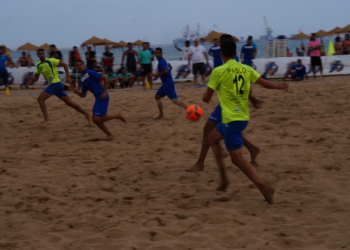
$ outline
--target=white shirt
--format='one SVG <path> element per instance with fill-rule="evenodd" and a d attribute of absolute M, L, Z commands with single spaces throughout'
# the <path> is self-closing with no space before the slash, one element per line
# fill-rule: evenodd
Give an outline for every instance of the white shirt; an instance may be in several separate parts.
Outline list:
<path fill-rule="evenodd" d="M 182 50 L 184 54 L 184 60 L 188 60 L 188 57 L 191 46 L 187 47 L 186 46 L 182 48 Z"/>
<path fill-rule="evenodd" d="M 204 47 L 202 45 L 198 45 L 197 47 L 194 46 L 190 47 L 189 55 L 190 54 L 193 56 L 191 57 L 192 63 L 204 63 L 205 61 L 204 52 L 206 52 Z"/>

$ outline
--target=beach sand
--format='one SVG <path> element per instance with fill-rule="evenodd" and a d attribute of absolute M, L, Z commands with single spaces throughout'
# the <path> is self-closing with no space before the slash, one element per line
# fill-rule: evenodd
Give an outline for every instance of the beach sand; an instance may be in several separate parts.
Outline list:
<path fill-rule="evenodd" d="M 190 173 L 185 172 L 198 158 L 202 137 L 202 130 L 207 118 L 218 102 L 216 95 L 211 104 L 205 104 L 201 100 L 205 88 L 178 88 L 178 95 L 186 104 L 198 104 L 203 108 L 204 117 L 195 123 L 185 117 L 185 111 L 164 98 L 165 120 L 154 120 L 158 113 L 154 97 L 155 91 L 118 91 L 110 92 L 109 114 L 123 113 L 128 120 L 127 126 L 118 120 L 105 123 L 116 138 L 112 141 L 90 141 L 105 136 L 97 127 L 87 127 L 85 118 L 65 105 L 55 97 L 48 99 L 47 104 L 52 124 L 44 128 L 35 127 L 43 118 L 36 99 L 42 89 L 16 91 L 12 89 L 10 97 L 0 91 L 1 116 L 0 165 L 0 250 L 190 250 L 259 249 L 273 250 L 288 249 L 350 249 L 350 183 L 349 179 L 350 145 L 350 80 L 348 76 L 339 76 L 301 82 L 291 82 L 290 91 L 267 90 L 257 85 L 253 86 L 254 94 L 265 102 L 260 110 L 252 110 L 250 123 L 245 132 L 246 137 L 261 148 L 258 171 L 266 182 L 276 189 L 274 205 L 268 205 L 258 190 L 230 161 L 229 157 L 225 158 L 230 185 L 226 192 L 216 192 L 219 178 L 216 164 L 211 151 L 208 155 L 204 172 Z M 90 111 L 95 100 L 90 93 L 84 100 L 69 92 L 70 97 Z M 249 159 L 249 152 L 244 148 L 244 155 Z"/>

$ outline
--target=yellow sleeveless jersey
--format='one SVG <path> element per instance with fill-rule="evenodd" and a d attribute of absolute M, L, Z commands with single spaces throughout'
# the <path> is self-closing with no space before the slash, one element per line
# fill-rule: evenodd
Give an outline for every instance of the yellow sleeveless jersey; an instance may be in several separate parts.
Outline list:
<path fill-rule="evenodd" d="M 48 84 L 56 83 L 61 81 L 58 75 L 57 67 L 60 61 L 60 60 L 52 58 L 47 59 L 47 57 L 44 62 L 39 61 L 36 65 L 36 68 L 35 73 L 39 73 L 43 75 L 44 77 L 48 82 Z"/>
<path fill-rule="evenodd" d="M 249 66 L 239 63 L 233 59 L 226 62 L 225 64 L 214 69 L 211 74 L 210 79 L 207 86 L 217 92 L 222 112 L 222 123 L 229 123 L 235 121 L 248 121 L 250 116 L 249 113 L 248 98 L 250 90 L 251 84 L 257 81 L 260 76 L 260 74 Z"/>

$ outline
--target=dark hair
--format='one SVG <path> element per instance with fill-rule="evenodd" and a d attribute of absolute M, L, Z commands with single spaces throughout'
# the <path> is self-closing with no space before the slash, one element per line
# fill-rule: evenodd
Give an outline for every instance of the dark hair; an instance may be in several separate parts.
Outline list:
<path fill-rule="evenodd" d="M 0 46 L 0 49 L 5 49 L 5 47 L 4 46 Z"/>
<path fill-rule="evenodd" d="M 125 67 L 121 67 L 120 70 L 120 71 L 125 70 L 127 69 Z"/>
<path fill-rule="evenodd" d="M 26 52 L 22 52 L 22 56 L 24 54 L 26 54 Z"/>
<path fill-rule="evenodd" d="M 303 60 L 299 59 L 296 61 L 300 62 L 299 61 L 301 62 Z"/>
<path fill-rule="evenodd" d="M 129 42 L 126 44 L 130 45 L 133 43 Z"/>
<path fill-rule="evenodd" d="M 213 40 L 218 40 L 218 38 L 214 38 Z"/>
<path fill-rule="evenodd" d="M 186 39 L 185 44 L 190 44 L 191 43 L 188 39 L 187 41 Z"/>
<path fill-rule="evenodd" d="M 221 45 L 224 41 L 229 40 L 234 41 L 232 36 L 229 34 L 224 34 L 220 36 L 220 43 Z"/>
<path fill-rule="evenodd" d="M 225 57 L 229 58 L 233 58 L 236 54 L 236 43 L 232 40 L 225 40 L 220 46 L 221 51 Z"/>
<path fill-rule="evenodd" d="M 162 54 L 162 48 L 158 47 L 154 50 L 159 50 Z"/>
<path fill-rule="evenodd" d="M 349 34 L 345 34 L 345 37 L 349 37 Z"/>
<path fill-rule="evenodd" d="M 77 48 L 77 46 L 73 46 L 73 49 Z"/>
<path fill-rule="evenodd" d="M 248 40 L 252 40 L 254 38 L 252 36 L 248 36 Z"/>
<path fill-rule="evenodd" d="M 340 42 L 341 40 L 341 39 L 338 35 L 335 39 L 336 42 Z"/>
<path fill-rule="evenodd" d="M 311 36 L 317 35 L 316 34 L 316 33 L 312 33 Z"/>
<path fill-rule="evenodd" d="M 45 50 L 41 48 L 40 47 L 37 51 L 37 53 L 38 53 L 42 51 L 43 52 L 45 52 Z"/>
<path fill-rule="evenodd" d="M 51 44 L 50 47 L 52 47 L 56 48 L 57 47 L 53 44 Z"/>
<path fill-rule="evenodd" d="M 81 62 L 85 65 L 84 61 L 79 59 L 75 61 L 75 64 L 79 62 Z"/>
<path fill-rule="evenodd" d="M 143 42 L 142 44 L 149 44 L 147 42 Z"/>

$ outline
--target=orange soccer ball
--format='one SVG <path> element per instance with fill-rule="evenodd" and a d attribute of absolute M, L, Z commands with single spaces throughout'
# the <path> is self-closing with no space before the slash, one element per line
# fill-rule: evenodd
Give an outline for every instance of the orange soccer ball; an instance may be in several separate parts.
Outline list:
<path fill-rule="evenodd" d="M 187 117 L 192 121 L 194 121 L 198 120 L 202 117 L 203 113 L 202 108 L 197 105 L 191 105 L 187 108 L 186 113 Z"/>

